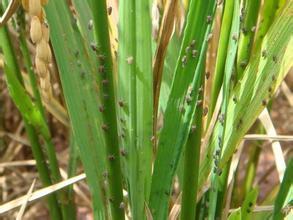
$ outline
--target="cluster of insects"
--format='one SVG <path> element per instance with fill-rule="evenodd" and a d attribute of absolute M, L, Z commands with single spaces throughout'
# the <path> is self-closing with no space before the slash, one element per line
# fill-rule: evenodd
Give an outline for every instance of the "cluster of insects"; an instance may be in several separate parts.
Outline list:
<path fill-rule="evenodd" d="M 188 55 L 188 53 L 191 53 L 191 55 L 194 59 L 197 56 L 198 52 L 195 48 L 195 44 L 196 44 L 195 40 L 192 40 L 190 44 L 185 48 L 185 53 L 182 57 L 182 59 L 181 57 L 182 67 L 185 67 L 187 63 Z"/>
<path fill-rule="evenodd" d="M 213 172 L 218 175 L 220 176 L 222 173 L 222 169 L 221 169 L 218 167 L 221 154 L 221 151 L 219 146 L 219 149 L 216 150 L 214 156 L 213 154 L 214 163 L 214 167 Z M 221 142 L 220 138 L 220 136 L 218 141 Z"/>

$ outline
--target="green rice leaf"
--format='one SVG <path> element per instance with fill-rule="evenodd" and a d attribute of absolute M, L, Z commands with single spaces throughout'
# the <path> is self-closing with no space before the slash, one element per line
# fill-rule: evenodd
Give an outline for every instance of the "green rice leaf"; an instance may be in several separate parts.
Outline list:
<path fill-rule="evenodd" d="M 293 180 L 293 171 L 292 173 L 293 167 L 293 160 L 292 158 L 289 162 L 287 167 L 282 181 L 281 186 L 275 201 L 274 206 L 273 216 L 273 220 L 277 220 L 282 219 L 285 217 L 285 210 L 283 210 L 286 206 L 290 207 L 291 206 L 292 208 L 293 200 L 293 184 L 292 186 Z"/>
<path fill-rule="evenodd" d="M 293 2 L 288 2 L 282 14 L 274 22 L 264 40 L 261 51 L 259 51 L 256 59 L 252 59 L 245 71 L 243 79 L 239 81 L 231 93 L 228 103 L 227 115 L 225 127 L 225 133 L 222 154 L 219 163 L 219 168 L 222 169 L 227 163 L 233 154 L 241 140 L 241 139 L 252 125 L 266 105 L 292 66 L 293 60 L 293 42 L 292 38 L 293 22 L 291 15 L 293 7 Z M 213 147 L 217 142 L 220 125 L 218 121 L 215 128 L 213 137 L 210 142 L 209 146 L 201 163 L 200 185 L 202 186 L 211 171 L 212 151 Z"/>
<path fill-rule="evenodd" d="M 131 0 L 124 0 L 120 2 L 119 15 L 120 15 L 119 30 L 118 72 L 118 91 L 120 110 L 119 114 L 120 122 L 120 132 L 122 147 L 127 153 L 125 160 L 126 173 L 130 198 L 130 203 L 133 219 L 145 219 L 145 202 L 149 199 L 151 179 L 152 145 L 153 113 L 153 94 L 152 57 L 151 34 L 150 1 L 146 0 L 137 1 Z"/>
<path fill-rule="evenodd" d="M 168 202 L 173 178 L 175 173 L 180 155 L 187 140 L 195 110 L 202 73 L 202 67 L 204 64 L 206 49 L 211 27 L 211 23 L 216 5 L 215 1 L 211 0 L 206 2 L 198 1 L 191 1 L 182 43 L 178 60 L 176 65 L 174 78 L 164 117 L 164 124 L 159 139 L 157 158 L 155 162 L 152 182 L 150 202 L 150 209 L 155 219 L 165 219 L 167 215 Z M 190 100 L 186 101 L 186 96 L 191 97 Z"/>
<path fill-rule="evenodd" d="M 104 206 L 105 206 L 104 195 L 102 191 L 103 185 L 103 176 L 102 174 L 105 170 L 105 149 L 104 140 L 101 127 L 101 115 L 98 110 L 100 105 L 97 97 L 96 75 L 94 71 L 94 65 L 89 58 L 89 54 L 85 42 L 80 33 L 74 19 L 71 15 L 65 1 L 50 1 L 46 8 L 47 16 L 51 31 L 50 35 L 53 48 L 59 71 L 65 99 L 75 141 L 79 148 L 79 152 L 84 166 L 93 200 L 93 209 L 95 218 L 102 219 L 105 217 Z"/>

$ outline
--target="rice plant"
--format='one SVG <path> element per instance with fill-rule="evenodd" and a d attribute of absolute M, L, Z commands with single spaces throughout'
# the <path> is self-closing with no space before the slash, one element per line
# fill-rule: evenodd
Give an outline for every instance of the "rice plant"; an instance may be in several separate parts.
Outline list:
<path fill-rule="evenodd" d="M 292 68 L 293 58 L 293 0 L 287 0 L 197 0 L 150 1 L 146 0 L 2 0 L 0 4 L 1 19 L 0 24 L 0 62 L 10 97 L 20 113 L 38 174 L 38 180 L 44 189 L 28 192 L 27 196 L 0 205 L 0 215 L 8 217 L 7 212 L 19 206 L 18 219 L 25 215 L 25 209 L 41 191 L 51 219 L 78 219 L 79 210 L 78 191 L 72 185 L 83 179 L 80 169 L 84 171 L 90 194 L 91 214 L 95 219 L 122 219 L 147 220 L 180 219 L 185 220 L 200 219 L 290 219 L 292 215 L 292 149 L 282 150 L 280 141 L 293 141 L 292 135 L 283 136 L 277 135 L 271 121 L 270 114 L 280 86 Z M 273 158 L 278 176 L 277 185 L 264 194 L 262 187 L 256 182 L 258 163 L 262 151 L 259 145 L 270 142 L 273 152 Z M 67 132 L 66 161 L 62 158 L 54 142 L 54 132 L 52 118 Z M 68 167 L 66 178 L 60 174 L 64 166 Z M 244 166 L 240 158 L 250 161 Z M 239 183 L 239 176 L 245 176 Z"/>

